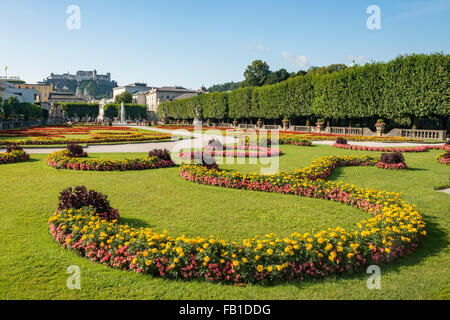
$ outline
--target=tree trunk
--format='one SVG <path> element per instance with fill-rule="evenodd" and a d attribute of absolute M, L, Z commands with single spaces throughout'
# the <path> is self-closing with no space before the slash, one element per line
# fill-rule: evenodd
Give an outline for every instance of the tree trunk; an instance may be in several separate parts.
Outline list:
<path fill-rule="evenodd" d="M 412 130 L 417 130 L 418 126 L 418 120 L 419 120 L 418 118 L 414 116 L 410 116 L 412 126 Z"/>

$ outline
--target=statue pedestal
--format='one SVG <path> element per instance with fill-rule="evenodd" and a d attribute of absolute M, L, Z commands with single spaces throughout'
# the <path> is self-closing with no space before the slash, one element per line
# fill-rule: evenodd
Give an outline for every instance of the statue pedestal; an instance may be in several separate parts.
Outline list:
<path fill-rule="evenodd" d="M 194 119 L 193 124 L 194 127 L 202 127 L 203 124 L 201 120 L 197 119 Z"/>

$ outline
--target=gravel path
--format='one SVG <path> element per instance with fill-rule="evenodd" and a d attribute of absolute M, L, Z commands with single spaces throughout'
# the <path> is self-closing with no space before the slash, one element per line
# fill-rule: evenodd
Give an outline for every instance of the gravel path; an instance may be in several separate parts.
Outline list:
<path fill-rule="evenodd" d="M 445 193 L 450 194 L 450 188 L 446 188 L 448 189 L 438 190 L 438 192 L 442 192 Z"/>
<path fill-rule="evenodd" d="M 147 130 L 155 131 L 163 133 L 175 133 L 193 137 L 196 139 L 187 139 L 179 141 L 166 142 L 146 143 L 125 144 L 111 145 L 91 145 L 84 149 L 89 153 L 122 153 L 147 152 L 153 149 L 167 149 L 174 152 L 181 149 L 194 148 L 199 148 L 206 145 L 210 139 L 214 138 L 219 140 L 223 143 L 233 143 L 238 140 L 230 136 L 223 136 L 200 134 L 181 129 L 177 130 L 171 130 L 156 128 L 151 128 L 143 126 L 133 126 L 131 127 Z M 373 147 L 400 147 L 419 146 L 424 144 L 416 143 L 394 143 L 372 142 L 349 142 L 349 144 Z M 24 148 L 25 151 L 32 154 L 47 154 L 64 148 Z M 322 145 L 331 145 L 336 141 L 313 141 L 313 144 Z M 438 143 L 436 144 L 426 144 L 429 145 L 442 145 L 442 143 Z"/>

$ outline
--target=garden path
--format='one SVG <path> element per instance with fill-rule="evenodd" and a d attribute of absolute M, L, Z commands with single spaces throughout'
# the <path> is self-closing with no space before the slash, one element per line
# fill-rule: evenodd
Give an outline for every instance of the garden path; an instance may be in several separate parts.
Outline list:
<path fill-rule="evenodd" d="M 166 142 L 141 143 L 109 145 L 91 145 L 84 149 L 89 153 L 122 153 L 145 152 L 155 149 L 167 149 L 173 152 L 192 147 L 199 148 L 207 144 L 209 140 L 213 138 L 219 140 L 223 143 L 232 143 L 238 140 L 230 136 L 222 136 L 201 134 L 184 130 L 172 130 L 142 126 L 133 126 L 131 127 L 147 130 L 155 131 L 163 133 L 176 133 L 194 137 L 196 139 L 186 139 L 178 141 Z M 419 146 L 424 144 L 418 143 L 393 143 L 371 142 L 349 142 L 349 144 L 374 147 L 398 147 Z M 36 154 L 48 154 L 63 148 L 23 148 L 27 153 Z M 329 141 L 313 141 L 312 144 L 323 145 L 332 145 L 335 141 L 331 140 Z M 440 145 L 443 143 L 438 143 L 436 144 L 426 144 L 429 145 Z"/>

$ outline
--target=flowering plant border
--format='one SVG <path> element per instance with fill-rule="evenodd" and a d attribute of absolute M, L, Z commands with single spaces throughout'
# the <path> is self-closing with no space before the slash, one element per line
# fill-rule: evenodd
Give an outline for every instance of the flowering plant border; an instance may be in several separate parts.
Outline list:
<path fill-rule="evenodd" d="M 263 146 L 247 145 L 237 145 L 231 146 L 225 145 L 222 147 L 208 146 L 210 145 L 204 147 L 201 151 L 213 157 L 216 156 L 223 157 L 256 158 L 276 157 L 281 155 L 282 151 L 280 149 L 261 147 Z M 195 152 L 193 151 L 183 151 L 179 153 L 179 157 L 183 159 L 191 159 Z"/>
<path fill-rule="evenodd" d="M 354 150 L 367 151 L 390 152 L 426 152 L 429 150 L 436 150 L 449 148 L 445 145 L 439 146 L 427 146 L 405 147 L 374 147 L 355 145 L 334 143 L 333 146 L 337 148 L 344 149 Z"/>
<path fill-rule="evenodd" d="M 178 279 L 202 279 L 214 282 L 239 283 L 267 283 L 296 279 L 301 280 L 323 278 L 329 275 L 356 272 L 371 264 L 387 263 L 413 252 L 426 232 L 423 218 L 414 207 L 404 202 L 398 193 L 361 188 L 340 182 L 324 181 L 333 168 L 340 166 L 373 166 L 377 161 L 371 157 L 330 156 L 315 160 L 310 166 L 290 172 L 281 172 L 271 176 L 265 176 L 205 168 L 200 165 L 184 164 L 179 169 L 180 176 L 189 181 L 216 186 L 292 194 L 340 202 L 369 212 L 372 216 L 358 223 L 355 230 L 347 231 L 342 228 L 324 230 L 313 233 L 293 233 L 290 237 L 280 238 L 273 234 L 246 239 L 239 243 L 217 239 L 213 236 L 192 238 L 182 236 L 172 237 L 165 231 L 158 233 L 149 228 L 136 228 L 119 224 L 118 220 L 108 221 L 100 218 L 92 208 L 85 207 L 78 210 L 69 209 L 56 211 L 49 220 L 49 229 L 53 238 L 65 248 L 73 250 L 91 260 L 116 268 L 157 276 Z"/>
<path fill-rule="evenodd" d="M 8 153 L 0 153 L 0 164 L 14 163 L 26 161 L 30 159 L 30 154 L 29 154 L 22 150 L 14 150 Z"/>
<path fill-rule="evenodd" d="M 143 170 L 175 166 L 173 160 L 162 160 L 158 157 L 138 158 L 119 160 L 92 159 L 88 158 L 73 157 L 72 153 L 68 150 L 66 150 L 57 151 L 49 155 L 47 159 L 47 163 L 48 165 L 57 169 L 64 169 L 88 171 L 116 171 L 139 170 Z"/>
<path fill-rule="evenodd" d="M 450 157 L 445 157 L 446 155 L 450 153 L 450 150 L 450 149 L 446 149 L 449 150 L 445 153 L 441 153 L 443 154 L 438 155 L 437 160 L 439 163 L 446 165 L 450 165 Z"/>

